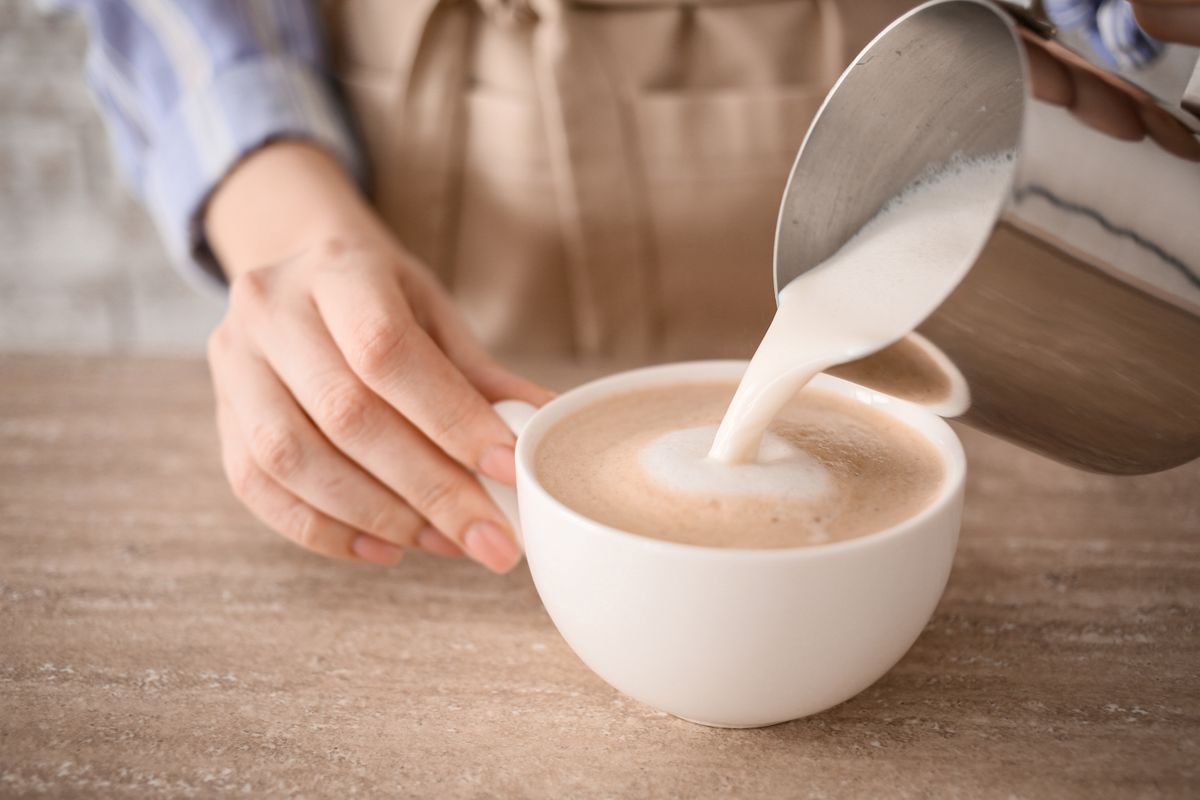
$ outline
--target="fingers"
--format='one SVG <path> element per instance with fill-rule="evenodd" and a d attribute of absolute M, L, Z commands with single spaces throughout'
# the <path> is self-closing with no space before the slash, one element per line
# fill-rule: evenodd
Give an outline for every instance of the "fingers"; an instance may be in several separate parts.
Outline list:
<path fill-rule="evenodd" d="M 1163 41 L 1200 45 L 1200 4 L 1192 0 L 1133 0 L 1134 15 L 1140 27 L 1148 34 Z"/>
<path fill-rule="evenodd" d="M 431 526 L 425 526 L 417 537 L 417 545 L 422 549 L 434 554 L 450 558 L 460 558 L 464 556 L 463 550 L 451 540 Z"/>
<path fill-rule="evenodd" d="M 212 371 L 244 445 L 255 467 L 293 496 L 340 523 L 399 546 L 412 546 L 424 525 L 423 520 L 401 500 L 339 452 L 316 429 L 268 366 L 245 347 L 220 347 L 212 356 Z"/>
<path fill-rule="evenodd" d="M 489 402 L 511 399 L 518 399 L 539 407 L 555 397 L 554 392 L 529 380 L 512 373 L 495 361 L 470 331 L 448 296 L 430 279 L 420 288 L 428 311 L 431 334 L 448 357 Z"/>
<path fill-rule="evenodd" d="M 1121 140 L 1128 141 L 1137 141 L 1144 138 L 1146 132 L 1139 118 L 1133 100 L 1086 69 L 1070 66 L 1070 71 L 1074 87 L 1073 100 L 1070 107 L 1073 114 L 1086 125 Z"/>
<path fill-rule="evenodd" d="M 231 287 L 231 312 L 247 340 L 245 348 L 213 348 L 215 379 L 228 389 L 227 402 L 251 462 L 280 489 L 331 520 L 399 544 L 414 544 L 444 555 L 467 554 L 495 571 L 508 571 L 519 561 L 520 551 L 507 521 L 471 473 L 476 470 L 512 484 L 514 436 L 481 393 L 418 322 L 430 320 L 431 307 L 419 303 L 411 309 L 400 282 L 401 271 L 387 253 L 342 247 L 289 264 L 244 274 Z M 474 353 L 470 366 L 489 391 L 514 391 L 542 401 L 547 394 Z M 433 526 L 422 528 L 421 516 Z"/>
<path fill-rule="evenodd" d="M 1161 148 L 1172 154 L 1190 161 L 1200 161 L 1200 140 L 1180 122 L 1169 113 L 1155 105 L 1147 103 L 1137 106 L 1138 114 L 1147 132 Z"/>
<path fill-rule="evenodd" d="M 1158 145 L 1171 154 L 1192 161 L 1200 161 L 1200 143 L 1188 129 L 1168 112 L 1156 105 L 1151 98 L 1128 94 L 1128 90 L 1111 85 L 1079 65 L 1071 64 L 1051 54 L 1044 43 L 1033 34 L 1023 30 L 1034 96 L 1055 105 L 1067 107 L 1084 123 L 1097 130 L 1120 139 L 1135 141 L 1148 134 Z"/>
<path fill-rule="evenodd" d="M 397 564 L 403 556 L 403 549 L 394 543 L 386 542 L 359 531 L 316 510 L 287 491 L 260 469 L 250 455 L 228 405 L 221 401 L 218 405 L 218 423 L 225 473 L 236 496 L 260 521 L 306 549 L 328 557 L 343 559 L 356 559 L 389 566 Z"/>
<path fill-rule="evenodd" d="M 554 397 L 552 391 L 510 372 L 495 361 L 473 336 L 447 296 L 431 280 L 421 288 L 423 305 L 427 310 L 430 333 L 450 360 L 459 368 L 470 383 L 491 403 L 507 399 L 519 399 L 539 407 Z M 516 486 L 515 451 L 510 447 L 493 447 L 482 456 L 480 467 L 485 474 L 507 485 Z"/>
<path fill-rule="evenodd" d="M 538 407 L 544 405 L 557 395 L 549 389 L 512 372 L 490 358 L 490 356 L 477 363 L 469 363 L 463 366 L 464 373 L 489 401 L 494 402 L 509 399 L 522 400 Z"/>
<path fill-rule="evenodd" d="M 1064 63 L 1050 54 L 1035 34 L 1022 30 L 1022 36 L 1025 40 L 1032 90 L 1035 97 L 1058 106 L 1069 107 L 1074 100 L 1074 87 L 1069 70 Z"/>
<path fill-rule="evenodd" d="M 334 342 L 319 327 L 317 318 L 305 319 L 302 311 L 277 314 L 271 325 L 260 330 L 261 345 L 272 368 L 306 414 L 342 454 L 426 518 L 449 542 L 436 540 L 430 533 L 421 537 L 420 544 L 435 552 L 451 552 L 456 545 L 493 571 L 506 572 L 518 562 L 521 554 L 504 516 L 471 474 L 365 386 L 351 371 Z"/>
<path fill-rule="evenodd" d="M 484 397 L 439 348 L 414 317 L 395 275 L 370 263 L 370 254 L 345 254 L 334 268 L 320 270 L 314 280 L 313 296 L 318 311 L 344 359 L 359 379 L 447 454 L 469 468 L 503 480 L 509 476 L 495 474 L 495 453 L 512 447 L 515 438 Z"/>
<path fill-rule="evenodd" d="M 507 399 L 519 399 L 538 407 L 553 399 L 554 394 L 549 390 L 510 372 L 489 357 L 485 355 L 480 358 L 459 362 L 463 373 L 489 402 L 496 402 Z M 481 460 L 481 472 L 508 486 L 516 486 L 515 448 L 499 446 L 485 452 Z"/>

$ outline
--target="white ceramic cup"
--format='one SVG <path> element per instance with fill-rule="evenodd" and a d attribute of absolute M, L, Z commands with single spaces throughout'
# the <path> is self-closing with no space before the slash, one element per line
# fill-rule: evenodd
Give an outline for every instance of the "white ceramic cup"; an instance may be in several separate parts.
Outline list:
<path fill-rule="evenodd" d="M 687 720 L 718 727 L 758 727 L 814 714 L 849 699 L 885 674 L 909 649 L 930 618 L 946 584 L 958 539 L 966 464 L 959 439 L 942 419 L 921 407 L 821 374 L 811 384 L 884 411 L 919 432 L 936 447 L 946 468 L 940 492 L 925 509 L 898 525 L 852 540 L 800 548 L 760 550 L 700 547 L 646 538 L 588 519 L 554 499 L 539 483 L 534 470 L 535 454 L 548 429 L 575 411 L 610 396 L 637 389 L 696 381 L 739 380 L 745 361 L 710 361 L 664 365 L 617 374 L 568 391 L 538 410 L 517 401 L 496 406 L 518 435 L 516 454 L 518 526 L 537 591 L 559 632 L 583 661 L 601 677 L 626 695 Z M 492 483 L 487 487 L 511 516 L 515 511 L 511 490 Z"/>

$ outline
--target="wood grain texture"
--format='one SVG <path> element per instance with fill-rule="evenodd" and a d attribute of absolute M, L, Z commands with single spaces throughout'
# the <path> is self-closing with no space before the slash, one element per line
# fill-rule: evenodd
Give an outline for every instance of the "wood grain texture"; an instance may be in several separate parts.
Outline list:
<path fill-rule="evenodd" d="M 228 495 L 219 470 L 206 369 L 200 361 L 0 356 L 0 796 L 389 795 L 444 797 L 788 796 L 793 797 L 1196 797 L 1200 792 L 1200 464 L 1153 476 L 1118 479 L 1076 472 L 964 430 L 971 470 L 962 542 L 948 591 L 926 631 L 899 665 L 865 693 L 819 716 L 758 731 L 711 730 L 676 720 L 616 694 L 576 660 L 545 616 L 525 569 L 497 578 L 467 563 L 413 556 L 395 571 L 329 562 L 304 554 L 263 529 Z M 535 374 L 564 387 L 590 372 L 534 365 Z"/>

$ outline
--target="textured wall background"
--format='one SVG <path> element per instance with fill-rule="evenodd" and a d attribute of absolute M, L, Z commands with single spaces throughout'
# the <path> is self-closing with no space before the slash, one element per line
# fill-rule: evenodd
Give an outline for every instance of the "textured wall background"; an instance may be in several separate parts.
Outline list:
<path fill-rule="evenodd" d="M 171 268 L 150 221 L 120 181 L 109 155 L 106 136 L 82 78 L 86 35 L 81 20 L 72 14 L 46 15 L 37 10 L 33 0 L 0 0 L 0 350 L 41 350 L 202 352 L 207 333 L 221 317 L 222 301 L 193 291 Z"/>

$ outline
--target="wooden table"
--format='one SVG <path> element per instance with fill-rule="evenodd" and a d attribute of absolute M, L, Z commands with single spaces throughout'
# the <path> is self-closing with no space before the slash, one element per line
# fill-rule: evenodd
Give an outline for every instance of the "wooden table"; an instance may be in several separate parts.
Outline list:
<path fill-rule="evenodd" d="M 153 796 L 253 795 L 486 797 L 779 796 L 800 797 L 1198 797 L 1200 787 L 1200 464 L 1146 478 L 1116 479 L 1072 471 L 965 430 L 971 473 L 962 541 L 948 591 L 925 633 L 899 665 L 864 694 L 816 718 L 745 732 L 707 729 L 666 716 L 615 693 L 577 660 L 554 630 L 523 567 L 502 578 L 470 565 L 415 555 L 394 571 L 330 562 L 305 554 L 263 529 L 229 496 L 219 471 L 206 368 L 198 361 L 11 356 L 0 361 L 0 795 Z M 533 372 L 561 386 L 579 377 L 543 364 Z"/>

